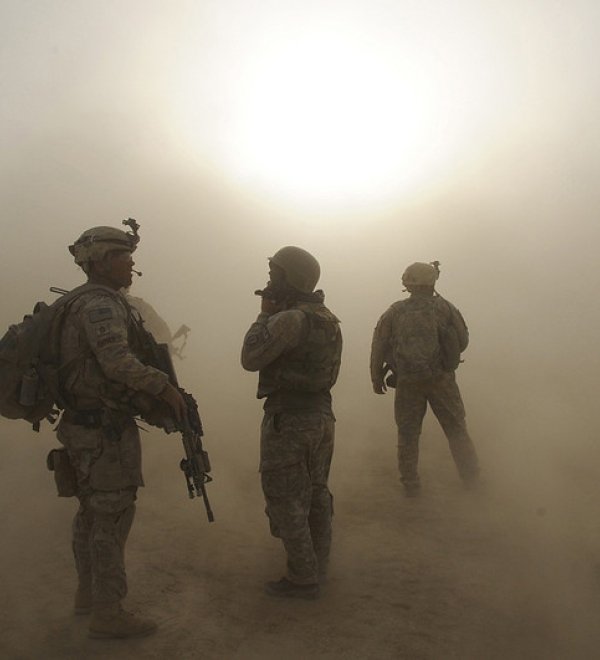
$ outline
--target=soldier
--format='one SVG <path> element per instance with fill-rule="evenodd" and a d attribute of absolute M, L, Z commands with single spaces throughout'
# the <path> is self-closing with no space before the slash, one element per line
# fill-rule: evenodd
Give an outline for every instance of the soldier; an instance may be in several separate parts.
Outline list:
<path fill-rule="evenodd" d="M 479 471 L 477 456 L 465 424 L 465 411 L 455 376 L 455 370 L 460 362 L 460 353 L 466 349 L 469 340 L 467 327 L 458 309 L 435 292 L 434 285 L 439 276 L 439 263 L 413 263 L 403 273 L 402 282 L 410 297 L 393 304 L 379 319 L 373 335 L 370 366 L 373 389 L 378 395 L 387 392 L 386 384 L 395 387 L 395 418 L 398 429 L 398 459 L 401 478 L 407 497 L 417 495 L 421 486 L 417 470 L 419 437 L 428 402 L 441 425 L 448 440 L 451 452 L 461 478 L 466 486 L 477 482 Z"/>
<path fill-rule="evenodd" d="M 287 554 L 287 576 L 265 585 L 266 593 L 272 596 L 311 599 L 319 598 L 320 593 L 319 580 L 324 579 L 327 569 L 331 542 L 332 496 L 327 485 L 334 444 L 335 419 L 332 411 L 330 390 L 336 381 L 340 366 L 342 343 L 339 321 L 325 305 L 323 291 L 314 291 L 320 275 L 320 266 L 313 256 L 301 248 L 288 246 L 279 250 L 269 261 L 269 283 L 265 290 L 255 292 L 262 296 L 261 312 L 245 336 L 241 359 L 243 367 L 250 371 L 260 371 L 257 398 L 265 399 L 263 420 L 261 428 L 260 469 L 267 514 L 273 536 L 281 538 Z"/>
<path fill-rule="evenodd" d="M 135 333 L 140 324 L 134 322 L 132 310 L 118 290 L 131 285 L 133 261 L 132 256 L 138 237 L 115 228 L 101 226 L 87 230 L 69 248 L 76 262 L 87 275 L 89 287 L 68 304 L 60 337 L 60 387 L 65 406 L 57 431 L 58 438 L 65 447 L 77 477 L 77 495 L 80 505 L 73 523 L 73 548 L 79 583 L 75 598 L 75 613 L 92 614 L 89 626 L 89 636 L 123 638 L 151 634 L 156 628 L 155 623 L 126 612 L 120 605 L 127 592 L 124 558 L 124 547 L 134 516 L 137 487 L 142 487 L 140 437 L 133 416 L 139 410 L 137 401 L 142 399 L 169 404 L 177 421 L 184 415 L 185 405 L 179 392 L 169 382 L 166 374 L 141 362 L 135 352 Z"/>

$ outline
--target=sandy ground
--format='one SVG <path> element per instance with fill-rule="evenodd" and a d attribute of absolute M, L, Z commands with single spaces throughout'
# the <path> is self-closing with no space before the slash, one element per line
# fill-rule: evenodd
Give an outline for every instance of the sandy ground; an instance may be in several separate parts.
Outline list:
<path fill-rule="evenodd" d="M 52 479 L 42 463 L 47 450 L 56 444 L 49 430 L 36 437 L 22 424 L 1 421 L 0 463 L 2 596 L 0 607 L 0 657 L 17 659 L 49 658 L 287 658 L 462 658 L 597 658 L 600 605 L 600 539 L 597 512 L 598 491 L 594 469 L 582 459 L 556 470 L 549 464 L 534 488 L 525 488 L 528 479 L 503 479 L 488 473 L 483 489 L 471 493 L 461 489 L 442 436 L 434 425 L 425 426 L 421 463 L 425 489 L 419 499 L 404 499 L 398 482 L 392 423 L 387 420 L 386 433 L 352 439 L 350 429 L 338 426 L 338 443 L 331 484 L 335 497 L 335 544 L 330 578 L 317 602 L 279 601 L 263 594 L 262 583 L 283 575 L 285 557 L 278 541 L 269 537 L 256 469 L 256 429 L 248 431 L 245 454 L 229 454 L 222 445 L 210 445 L 215 481 L 208 487 L 217 522 L 208 524 L 201 501 L 189 501 L 177 465 L 181 453 L 177 438 L 152 432 L 144 436 L 146 489 L 141 490 L 137 515 L 128 546 L 129 595 L 126 606 L 155 618 L 161 627 L 153 637 L 123 641 L 87 639 L 85 618 L 71 613 L 75 579 L 69 544 L 69 525 L 76 503 L 54 496 Z M 490 447 L 481 446 L 483 458 L 500 462 Z M 369 441 L 369 461 L 362 461 L 359 449 Z"/>

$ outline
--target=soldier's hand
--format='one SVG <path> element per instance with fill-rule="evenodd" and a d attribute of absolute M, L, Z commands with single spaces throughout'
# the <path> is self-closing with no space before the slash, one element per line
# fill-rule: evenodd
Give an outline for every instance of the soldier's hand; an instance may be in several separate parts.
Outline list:
<path fill-rule="evenodd" d="M 373 391 L 377 394 L 385 394 L 387 391 L 387 387 L 383 381 L 375 383 L 373 383 Z"/>
<path fill-rule="evenodd" d="M 261 298 L 261 312 L 271 315 L 281 311 L 281 306 L 273 300 L 266 297 Z"/>
<path fill-rule="evenodd" d="M 160 393 L 159 397 L 169 405 L 173 412 L 178 423 L 182 421 L 186 413 L 186 404 L 181 394 L 174 386 L 167 382 L 165 389 Z"/>

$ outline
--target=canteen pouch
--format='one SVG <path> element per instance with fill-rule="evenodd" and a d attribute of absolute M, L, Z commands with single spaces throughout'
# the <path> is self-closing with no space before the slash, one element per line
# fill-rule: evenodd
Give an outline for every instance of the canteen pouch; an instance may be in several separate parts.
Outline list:
<path fill-rule="evenodd" d="M 47 457 L 47 466 L 49 471 L 53 472 L 58 495 L 60 497 L 71 497 L 76 495 L 77 491 L 77 481 L 76 472 L 71 463 L 66 449 L 62 448 L 58 448 L 50 451 Z"/>

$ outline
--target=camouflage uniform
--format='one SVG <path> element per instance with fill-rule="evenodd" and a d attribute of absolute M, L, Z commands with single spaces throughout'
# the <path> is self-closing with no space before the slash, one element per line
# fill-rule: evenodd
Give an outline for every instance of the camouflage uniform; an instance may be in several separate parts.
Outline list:
<path fill-rule="evenodd" d="M 298 585 L 315 584 L 326 571 L 331 544 L 332 496 L 327 485 L 334 444 L 335 419 L 332 411 L 330 389 L 336 380 L 339 369 L 342 343 L 338 320 L 322 303 L 300 303 L 293 308 L 270 316 L 262 312 L 246 334 L 242 354 L 242 365 L 249 371 L 260 371 L 257 398 L 266 398 L 261 429 L 260 467 L 262 486 L 272 535 L 282 539 L 287 555 L 287 579 Z"/>
<path fill-rule="evenodd" d="M 165 388 L 168 379 L 165 374 L 140 362 L 131 349 L 135 339 L 135 326 L 130 309 L 119 293 L 97 290 L 84 293 L 70 303 L 61 331 L 61 386 L 67 406 L 57 429 L 58 438 L 65 446 L 77 475 L 79 507 L 73 523 L 73 549 L 81 590 L 91 589 L 94 604 L 114 603 L 124 598 L 127 588 L 124 560 L 124 547 L 134 516 L 137 487 L 142 486 L 140 438 L 133 416 L 132 394 L 140 392 L 155 397 Z"/>
<path fill-rule="evenodd" d="M 468 345 L 468 330 L 458 309 L 440 296 L 425 296 L 413 293 L 408 299 L 394 303 L 380 318 L 374 331 L 371 354 L 371 378 L 375 388 L 380 387 L 384 380 L 387 367 L 391 368 L 395 376 L 395 419 L 398 429 L 398 463 L 402 481 L 408 488 L 418 485 L 418 443 L 428 402 L 448 440 L 451 452 L 461 478 L 467 483 L 477 477 L 479 470 L 477 456 L 466 426 L 465 410 L 453 370 L 448 371 L 444 368 L 436 331 L 436 349 L 426 371 L 419 373 L 411 372 L 410 365 L 419 361 L 414 356 L 403 354 L 395 344 L 395 338 L 399 333 L 403 314 L 410 312 L 432 311 L 436 323 L 440 325 L 451 325 L 455 328 L 461 352 Z"/>

